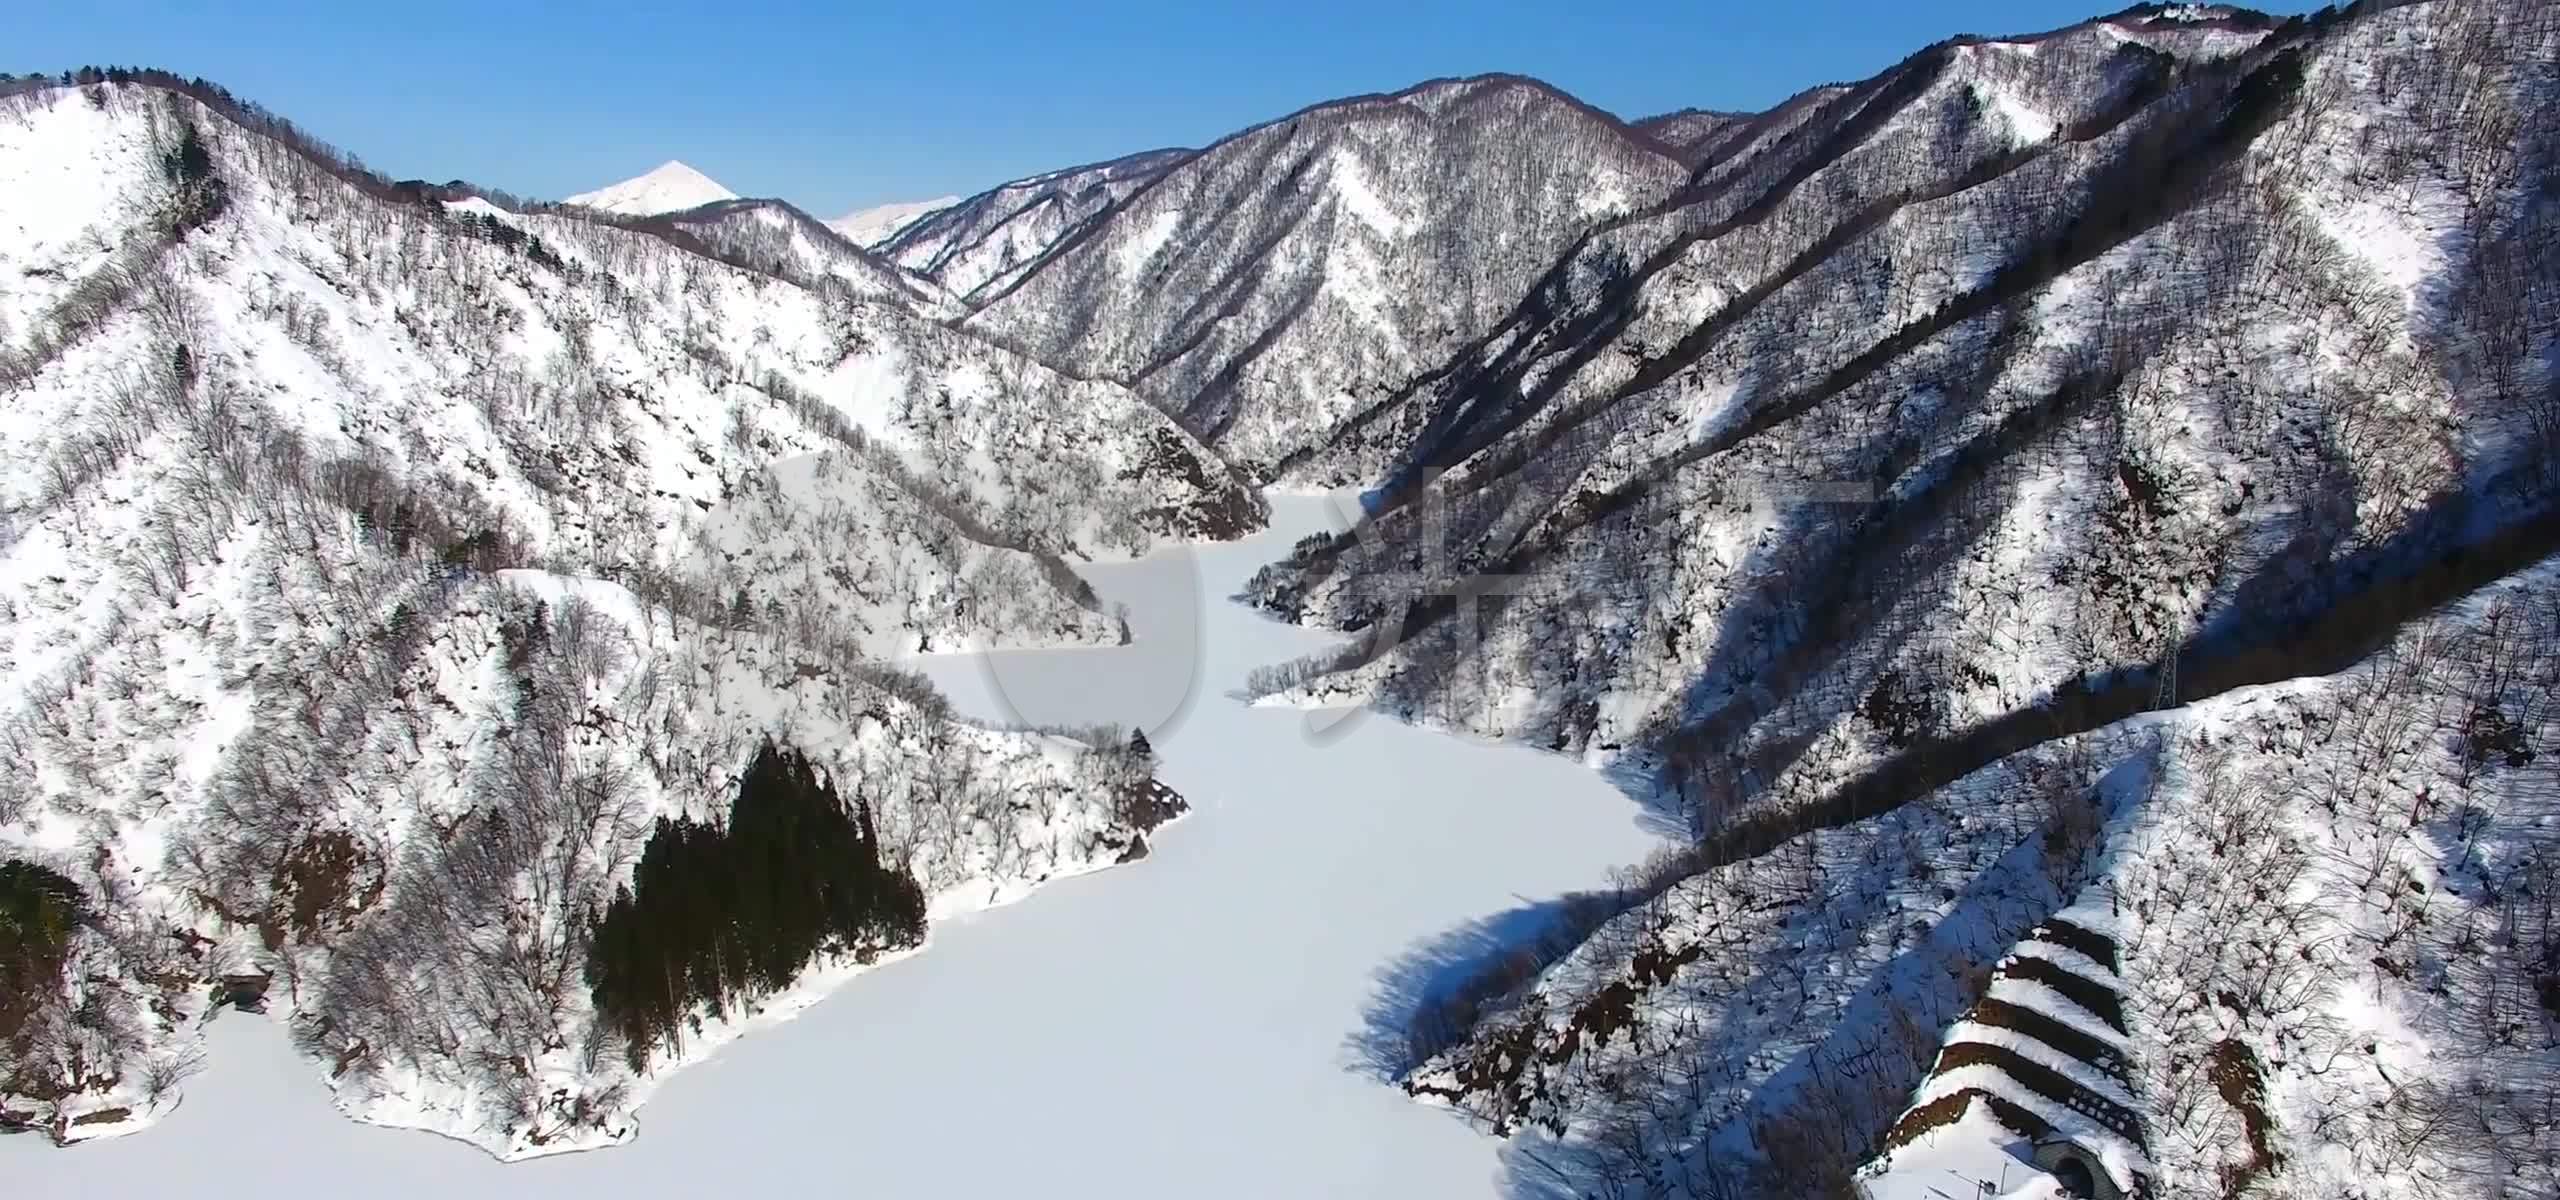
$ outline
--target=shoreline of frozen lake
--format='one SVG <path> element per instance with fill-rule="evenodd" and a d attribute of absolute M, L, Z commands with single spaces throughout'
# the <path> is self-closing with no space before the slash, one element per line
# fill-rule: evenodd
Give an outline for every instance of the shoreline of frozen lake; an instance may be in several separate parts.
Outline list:
<path fill-rule="evenodd" d="M 1273 622 L 1227 598 L 1303 534 L 1336 525 L 1325 500 L 1275 494 L 1272 528 L 1240 543 L 1190 547 L 1085 570 L 1106 602 L 1128 603 L 1137 639 L 1131 647 L 945 656 L 916 662 L 970 716 L 1007 723 L 1124 723 L 1148 728 L 1168 781 L 1195 809 L 1156 836 L 1150 859 L 1053 884 L 1008 907 L 937 923 L 925 951 L 866 973 L 790 1021 L 756 1031 L 664 1081 L 641 1111 L 638 1138 L 610 1149 L 503 1165 L 462 1142 L 353 1122 L 333 1109 L 318 1063 L 293 1055 L 282 1027 L 252 1015 L 224 1014 L 208 1030 L 209 1067 L 186 1083 L 184 1103 L 146 1131 L 60 1151 L 33 1137 L 0 1138 L 0 1173 L 16 1196 L 293 1196 L 356 1186 L 383 1197 L 615 1195 L 623 1200 L 841 1190 L 893 1196 L 1462 1196 L 1501 1192 L 1500 1144 L 1379 1080 L 1365 1022 L 1375 993 L 1417 948 L 1593 887 L 1655 847 L 1633 803 L 1596 772 L 1559 757 L 1360 716 L 1317 737 L 1302 710 L 1248 707 L 1229 696 L 1249 669 L 1326 646 L 1330 636 Z"/>

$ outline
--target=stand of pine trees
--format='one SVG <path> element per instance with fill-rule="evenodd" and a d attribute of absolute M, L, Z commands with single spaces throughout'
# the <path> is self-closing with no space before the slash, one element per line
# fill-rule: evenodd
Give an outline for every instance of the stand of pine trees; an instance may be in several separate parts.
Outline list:
<path fill-rule="evenodd" d="M 757 997 L 784 988 L 819 953 L 852 953 L 864 957 L 921 943 L 925 925 L 923 892 L 911 874 L 882 865 L 868 803 L 846 804 L 798 752 L 766 742 L 745 775 L 726 825 L 660 818 L 628 887 L 620 889 L 595 928 L 587 977 L 601 1021 L 623 1037 L 633 1068 L 643 1068 L 656 1046 L 681 1044 L 683 1022 L 699 1008 L 725 1013 L 733 1000 Z"/>
<path fill-rule="evenodd" d="M 56 996 L 72 929 L 82 920 L 83 896 L 77 884 L 59 873 L 35 863 L 12 860 L 0 863 L 0 1049 L 40 1004 Z"/>

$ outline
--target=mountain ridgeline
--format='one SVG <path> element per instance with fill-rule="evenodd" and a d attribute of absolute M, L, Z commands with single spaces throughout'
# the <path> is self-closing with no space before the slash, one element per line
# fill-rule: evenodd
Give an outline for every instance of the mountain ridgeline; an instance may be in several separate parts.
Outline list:
<path fill-rule="evenodd" d="M 964 911 L 1121 858 L 1181 801 L 1135 781 L 1112 735 L 997 731 L 963 721 L 896 657 L 924 650 L 1115 643 L 1126 634 L 1066 563 L 1139 554 L 1163 538 L 1229 537 L 1259 524 L 1261 500 L 1175 422 L 1125 387 L 1066 375 L 937 321 L 939 294 L 793 213 L 737 201 L 674 216 L 625 216 L 378 176 L 214 85 L 151 72 L 93 70 L 0 85 L 0 382 L 12 417 L 0 439 L 0 742 L 22 769 L 0 777 L 0 861 L 11 873 L 11 998 L 0 1019 L 0 1120 L 69 1142 L 143 1126 L 177 1101 L 208 1006 L 252 978 L 355 1115 L 438 1130 L 512 1157 L 614 1142 L 653 1083 L 715 1046 L 810 956 L 834 962 L 913 938 L 908 902 L 883 926 L 832 876 L 771 904 L 822 898 L 822 937 L 797 926 L 758 947 L 753 978 L 716 968 L 649 1008 L 589 981 L 599 924 L 624 886 L 651 912 L 693 913 L 682 894 L 633 884 L 661 819 L 680 832 L 724 824 L 767 742 L 790 750 L 861 814 L 861 845 L 943 911 Z M 727 862 L 758 844 L 678 839 L 673 854 Z M 663 954 L 702 948 L 640 916 Z"/>
<path fill-rule="evenodd" d="M 1048 250 L 1195 153 L 1181 148 L 1140 153 L 1101 163 L 1055 171 L 1015 181 L 945 207 L 910 224 L 876 247 L 881 254 L 970 298 L 1001 290 L 1042 259 Z"/>
<path fill-rule="evenodd" d="M 1959 1181 L 2026 1178 L 2156 1196 L 2524 1196 L 2560 1182 L 2560 295 L 2560 4 L 2370 1 L 2291 18 L 2214 5 L 2147 4 L 2035 36 L 1954 38 L 1758 113 L 1688 109 L 1628 122 L 1519 76 L 1468 77 L 1320 104 L 1216 142 L 1037 175 L 915 214 L 868 247 L 781 201 L 738 198 L 679 164 L 564 206 L 378 176 L 205 82 L 120 70 L 0 81 L 0 577 L 0 743 L 29 768 L 0 778 L 0 1119 L 69 1141 L 141 1126 L 173 1104 L 206 1009 L 251 976 L 355 1115 L 437 1129 L 511 1157 L 617 1142 L 654 1084 L 822 978 L 917 945 L 935 915 L 1147 854 L 1146 834 L 1181 811 L 1142 735 L 995 730 L 964 721 L 896 656 L 949 649 L 1102 644 L 1127 636 L 1068 565 L 1258 528 L 1261 484 L 1361 486 L 1362 520 L 1263 568 L 1240 599 L 1349 642 L 1249 681 L 1261 703 L 1366 706 L 1444 729 L 1582 756 L 1641 802 L 1667 847 L 1605 892 L 1562 899 L 1528 942 L 1386 965 L 1363 1045 L 1394 1083 L 1503 1137 L 1515 1195 L 1920 1197 Z"/>
<path fill-rule="evenodd" d="M 1036 356 L 1137 388 L 1238 464 L 1260 473 L 1321 437 L 1338 418 L 1429 369 L 1500 312 L 1581 231 L 1598 220 L 1648 206 L 1679 182 L 1683 169 L 1666 146 L 1535 81 L 1500 76 L 1426 84 L 1397 94 L 1333 102 L 1245 132 L 1161 168 L 1139 188 L 1060 238 L 1017 276 L 969 293 L 975 311 L 963 324 Z"/>
<path fill-rule="evenodd" d="M 1691 178 L 1662 202 L 1591 228 L 1461 352 L 1356 410 L 1279 469 L 1370 481 L 1360 528 L 1306 542 L 1247 589 L 1270 612 L 1361 634 L 1348 651 L 1262 672 L 1256 691 L 1292 703 L 1366 702 L 1412 719 L 1606 761 L 1681 843 L 1516 952 L 1441 968 L 1454 983 L 1372 1015 L 1400 1032 L 1405 1085 L 1515 1138 L 1523 1190 L 1616 1195 L 1925 1195 L 1953 1169 L 1996 1180 L 2012 1144 L 2050 1138 L 2124 1189 L 2174 1195 L 2511 1195 L 2560 1187 L 2552 1121 L 2560 1012 L 2535 988 L 2560 958 L 2560 924 L 2507 907 L 2548 885 L 2560 688 L 2551 556 L 2560 551 L 2559 160 L 2534 130 L 2556 111 L 2560 9 L 2442 0 L 2280 19 L 2208 6 L 2149 6 L 2029 39 L 1956 38 L 1881 73 L 1706 132 Z M 2105 966 L 2032 935 L 2051 918 L 2098 929 L 2116 948 Z M 2062 959 L 2056 984 L 1992 964 Z M 2120 1015 L 2050 996 L 2086 984 Z"/>

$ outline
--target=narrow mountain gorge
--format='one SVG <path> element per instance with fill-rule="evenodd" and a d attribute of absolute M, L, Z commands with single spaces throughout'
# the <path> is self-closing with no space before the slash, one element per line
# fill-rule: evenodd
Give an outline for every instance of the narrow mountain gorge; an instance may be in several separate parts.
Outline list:
<path fill-rule="evenodd" d="M 2560 1194 L 2560 3 L 2399 0 L 2280 16 L 2201 4 L 2147 4 L 2032 36 L 1959 36 L 1764 110 L 1621 118 L 1513 75 L 1438 81 L 1315 105 L 1198 149 L 1165 149 L 826 222 L 681 165 L 557 203 L 386 178 L 212 85 L 152 71 L 0 79 L 0 1124 L 86 1141 L 149 1124 L 198 1069 L 205 1017 L 224 1005 L 263 1006 L 349 1114 L 465 1139 L 503 1159 L 628 1140 L 662 1081 L 869 966 L 918 949 L 935 923 L 1153 853 L 1138 909 L 1160 939 L 1087 961 L 1163 962 L 1167 979 L 1116 978 L 1366 1082 L 1386 1107 L 1476 1131 L 1515 1197 L 2539 1197 Z M 1573 845 L 1582 856 L 1639 857 L 1599 891 L 1519 896 L 1362 977 L 1339 894 L 1394 908 L 1393 943 L 1446 918 L 1359 854 L 1351 813 L 1531 775 L 1475 751 L 1527 757 L 1593 784 L 1574 812 L 1622 793 L 1644 829 Z M 998 726 L 988 712 L 1130 693 L 1139 681 L 1073 657 L 988 658 L 983 697 L 913 655 L 1130 643 L 1129 613 L 1104 597 L 1143 576 L 1218 595 L 1142 593 L 1178 696 L 1238 741 L 1166 755 L 1116 726 Z M 1236 829 L 1285 846 L 1321 916 L 1205 932 L 1161 917 L 1239 912 Z M 1130 1072 L 1195 1103 L 1268 1086 L 1307 1108 L 1321 1089 L 1252 1075 L 1257 1053 L 1193 1049 Z M 1460 737 L 1396 728 L 1374 796 L 1310 757 L 1354 707 Z M 1214 764 L 1323 776 L 1326 802 L 1222 818 Z M 1178 942 L 1213 935 L 1336 969 L 1293 990 Z M 1334 1047 L 1333 1011 L 1254 1011 L 1375 986 Z M 1357 522 L 1306 534 L 1318 499 L 1260 489 L 1356 493 Z M 1562 860 L 1550 814 L 1510 813 L 1537 855 Z M 1020 1046 L 1082 1040 L 1021 1013 Z M 1198 802 L 1193 850 L 1155 832 Z M 1145 1175 L 1132 1190 L 1197 1194 L 1198 1180 Z"/>

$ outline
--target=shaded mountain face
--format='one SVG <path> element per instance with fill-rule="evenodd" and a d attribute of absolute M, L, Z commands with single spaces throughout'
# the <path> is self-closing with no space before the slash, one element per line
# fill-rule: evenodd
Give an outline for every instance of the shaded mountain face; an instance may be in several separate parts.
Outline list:
<path fill-rule="evenodd" d="M 1003 290 L 1069 235 L 1195 152 L 1166 148 L 1102 163 L 1042 174 L 1003 185 L 920 218 L 875 248 L 884 256 L 974 301 Z"/>
<path fill-rule="evenodd" d="M 736 193 L 682 162 L 670 161 L 640 176 L 607 187 L 567 197 L 564 203 L 626 216 L 651 216 L 739 198 Z"/>
<path fill-rule="evenodd" d="M 1796 1195 L 1877 1175 L 1936 1169 L 1884 1140 L 1907 1103 L 1982 1093 L 2064 1127 L 2082 1085 L 2127 1114 L 2107 1152 L 2172 1195 L 2219 1194 L 2242 1171 L 2286 1194 L 2488 1195 L 2550 1186 L 2551 1011 L 2513 1012 L 2552 935 L 2539 923 L 2511 947 L 2462 932 L 2503 922 L 2491 897 L 2542 886 L 2559 659 L 2518 628 L 2544 629 L 2560 469 L 2560 270 L 2554 146 L 2526 135 L 2554 113 L 2560 11 L 2440 1 L 2285 22 L 2225 9 L 2157 5 L 2027 41 L 1958 40 L 1747 122 L 1670 202 L 1594 230 L 1440 370 L 1357 413 L 1324 453 L 1379 480 L 1358 535 L 1309 542 L 1250 589 L 1274 613 L 1371 634 L 1356 653 L 1265 674 L 1264 689 L 1294 703 L 1364 701 L 1424 721 L 1607 761 L 1688 845 L 1564 930 L 1539 963 L 1501 962 L 1411 1024 L 1415 1088 L 1525 1138 L 1524 1175 L 1560 1171 L 1573 1194 Z M 2016 999 L 1984 970 L 2073 902 L 2122 914 L 2124 1020 L 2077 1044 L 2040 1008 L 2021 1036 L 1952 1028 L 1983 996 Z M 2384 1137 L 2393 1120 L 2472 1105 L 2495 1139 Z M 2394 915 L 2400 870 L 2428 877 L 2428 916 Z M 2430 827 L 2460 809 L 2489 851 Z M 1983 1100 L 2005 1138 L 2046 1131 Z M 2440 1092 L 2397 1091 L 2417 1060 Z M 1969 1068 L 1928 1080 L 1940 1044 Z M 1964 1125 L 1958 1100 L 1914 1119 Z"/>
<path fill-rule="evenodd" d="M 892 656 L 981 646 L 1103 644 L 1123 636 L 1064 560 L 1138 554 L 1162 538 L 1232 537 L 1259 520 L 1259 501 L 1171 419 L 1121 386 L 1067 377 L 855 286 L 887 268 L 853 250 L 777 263 L 727 232 L 752 221 L 797 236 L 817 226 L 790 211 L 752 205 L 669 224 L 437 199 L 365 174 L 210 87 L 156 82 L 19 87 L 0 99 L 0 395 L 0 740 L 19 769 L 0 775 L 0 858 L 9 878 L 76 889 L 27 956 L 9 949 L 10 999 L 0 1010 L 0 1120 L 69 1140 L 126 1130 L 172 1105 L 215 980 L 275 972 L 267 999 L 357 1116 L 438 1130 L 508 1156 L 618 1141 L 650 1086 L 736 1030 L 715 1008 L 684 1042 L 626 1055 L 589 1005 L 588 930 L 663 818 L 720 819 L 763 742 L 790 745 L 863 811 L 864 841 L 944 912 L 1115 861 L 1162 807 L 1130 805 L 1146 771 L 1114 744 L 968 726 Z"/>
<path fill-rule="evenodd" d="M 1432 368 L 1502 310 L 1585 228 L 1652 204 L 1681 180 L 1681 165 L 1609 117 L 1529 80 L 1491 77 L 1424 85 L 1406 92 L 1328 104 L 1238 135 L 1178 164 L 1060 244 L 1017 280 L 971 297 L 980 306 L 967 325 L 1081 372 L 1129 382 L 1249 471 L 1266 471 L 1292 452 L 1321 442 L 1338 419 Z"/>

